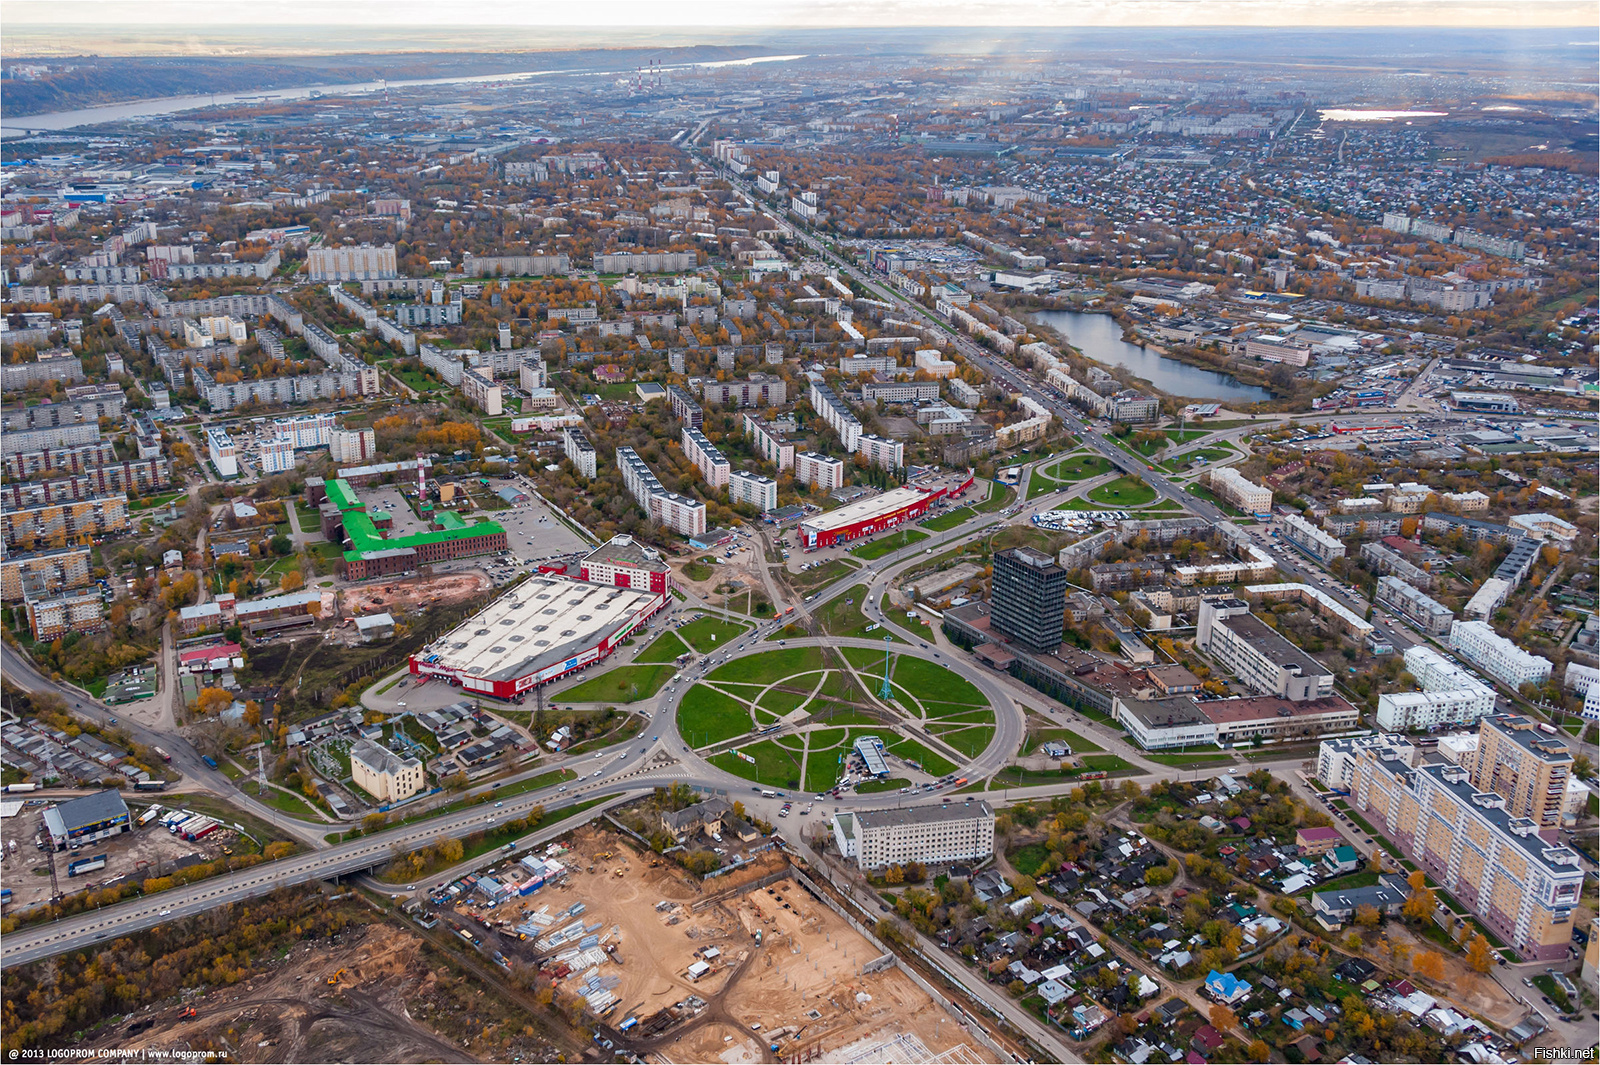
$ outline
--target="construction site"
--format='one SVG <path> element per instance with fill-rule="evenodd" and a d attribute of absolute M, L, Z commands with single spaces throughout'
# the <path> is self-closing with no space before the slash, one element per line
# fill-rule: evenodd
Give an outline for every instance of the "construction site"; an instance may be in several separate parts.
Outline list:
<path fill-rule="evenodd" d="M 460 934 L 507 969 L 516 964 L 535 966 L 560 994 L 582 998 L 598 1021 L 594 1038 L 601 1047 L 659 1062 L 972 1062 L 989 1059 L 958 1020 L 899 967 L 896 961 L 799 882 L 785 854 L 773 849 L 728 875 L 702 881 L 616 832 L 590 826 L 532 856 L 487 869 L 440 916 Z"/>
<path fill-rule="evenodd" d="M 360 616 L 387 611 L 398 618 L 414 615 L 433 607 L 465 602 L 481 596 L 493 587 L 492 581 L 480 572 L 468 571 L 435 576 L 422 576 L 406 579 L 356 585 L 344 589 L 341 594 L 343 608 L 350 616 Z"/>

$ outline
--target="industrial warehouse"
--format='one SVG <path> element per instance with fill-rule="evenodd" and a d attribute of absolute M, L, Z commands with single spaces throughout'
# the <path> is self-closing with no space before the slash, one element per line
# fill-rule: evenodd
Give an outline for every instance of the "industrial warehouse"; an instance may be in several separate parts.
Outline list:
<path fill-rule="evenodd" d="M 319 507 L 322 535 L 331 542 L 344 545 L 343 576 L 352 581 L 415 571 L 420 566 L 451 559 L 505 551 L 508 541 L 503 526 L 490 520 L 467 522 L 451 511 L 434 511 L 430 505 L 425 508 L 429 531 L 391 537 L 392 516 L 384 513 L 371 514 L 348 480 L 307 478 L 307 501 Z M 417 500 L 426 501 L 426 485 L 422 466 L 418 466 Z"/>
<path fill-rule="evenodd" d="M 889 529 L 922 517 L 935 502 L 960 495 L 973 485 L 973 471 L 969 470 L 964 474 L 948 478 L 931 477 L 805 519 L 799 525 L 800 546 L 808 550 L 827 547 Z"/>
<path fill-rule="evenodd" d="M 411 674 L 445 679 L 469 691 L 518 701 L 528 690 L 601 661 L 646 620 L 667 605 L 666 593 L 587 583 L 544 574 L 529 579 L 408 659 Z"/>

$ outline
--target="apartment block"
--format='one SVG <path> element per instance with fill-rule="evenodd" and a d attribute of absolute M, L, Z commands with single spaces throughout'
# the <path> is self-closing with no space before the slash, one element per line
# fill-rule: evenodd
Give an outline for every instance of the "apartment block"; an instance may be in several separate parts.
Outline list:
<path fill-rule="evenodd" d="M 1327 788 L 1348 791 L 1352 785 L 1356 764 L 1362 751 L 1370 749 L 1379 751 L 1390 750 L 1406 766 L 1414 765 L 1417 757 L 1417 749 L 1401 736 L 1380 733 L 1371 735 L 1333 738 L 1322 741 L 1319 746 L 1318 765 L 1316 779 Z"/>
<path fill-rule="evenodd" d="M 426 778 L 421 761 L 413 757 L 398 755 L 370 740 L 362 738 L 351 747 L 349 754 L 354 784 L 382 803 L 393 803 L 407 798 L 426 787 Z"/>
<path fill-rule="evenodd" d="M 69 589 L 84 587 L 90 583 L 90 553 L 87 547 L 73 547 L 32 555 L 14 555 L 0 562 L 0 601 L 16 601 L 31 591 L 41 595 L 54 595 Z"/>
<path fill-rule="evenodd" d="M 43 548 L 62 548 L 86 538 L 96 538 L 126 529 L 128 525 L 127 499 L 123 494 L 96 499 L 53 504 L 37 507 L 0 511 L 0 541 L 6 549 L 28 551 Z"/>
<path fill-rule="evenodd" d="M 258 449 L 258 460 L 261 474 L 265 475 L 292 471 L 295 467 L 295 453 L 292 444 L 288 438 L 280 435 L 262 441 Z"/>
<path fill-rule="evenodd" d="M 1249 513 L 1264 515 L 1270 512 L 1272 501 L 1271 489 L 1252 483 L 1229 466 L 1210 471 L 1209 482 L 1212 491 L 1225 502 Z"/>
<path fill-rule="evenodd" d="M 1560 824 L 1562 807 L 1574 759 L 1567 742 L 1543 731 L 1531 720 L 1521 715 L 1497 714 L 1483 719 L 1478 730 L 1479 743 L 1470 768 L 1472 782 L 1480 790 L 1497 794 L 1504 799 L 1506 809 L 1512 816 L 1530 819 L 1544 830 L 1552 830 Z"/>
<path fill-rule="evenodd" d="M 336 429 L 329 431 L 328 445 L 331 459 L 334 463 L 342 465 L 362 465 L 373 461 L 376 457 L 375 431 L 371 428 L 353 429 Z"/>
<path fill-rule="evenodd" d="M 904 465 L 904 446 L 903 442 L 878 436 L 874 434 L 862 434 L 857 441 L 857 452 L 865 456 L 870 464 L 885 469 L 896 469 Z"/>
<path fill-rule="evenodd" d="M 1450 630 L 1455 621 L 1453 611 L 1430 597 L 1421 590 L 1393 575 L 1385 575 L 1379 579 L 1374 601 L 1397 611 L 1430 635 L 1442 635 Z"/>
<path fill-rule="evenodd" d="M 703 427 L 704 413 L 702 407 L 687 390 L 677 385 L 670 385 L 667 390 L 669 402 L 674 415 L 680 419 L 687 426 L 697 429 Z"/>
<path fill-rule="evenodd" d="M 863 401 L 870 404 L 881 400 L 887 403 L 930 402 L 939 399 L 940 387 L 938 381 L 870 381 L 863 384 L 862 390 Z"/>
<path fill-rule="evenodd" d="M 1283 518 L 1284 537 L 1294 547 L 1325 564 L 1345 556 L 1346 550 L 1342 542 L 1298 515 L 1290 515 Z"/>
<path fill-rule="evenodd" d="M 780 471 L 793 468 L 795 459 L 795 443 L 757 416 L 748 413 L 743 415 L 741 420 L 744 431 L 751 439 L 757 451 L 765 461 L 772 463 Z"/>
<path fill-rule="evenodd" d="M 597 475 L 597 453 L 581 428 L 570 426 L 563 429 L 563 452 L 581 476 L 592 481 Z"/>
<path fill-rule="evenodd" d="M 476 370 L 469 369 L 463 371 L 460 388 L 464 396 L 490 416 L 499 416 L 503 411 L 503 389 L 490 378 Z"/>
<path fill-rule="evenodd" d="M 1048 653 L 1060 646 L 1063 637 L 1067 575 L 1049 555 L 1029 547 L 1020 547 L 997 552 L 994 556 L 991 602 L 991 625 L 993 629 L 1034 653 Z"/>
<path fill-rule="evenodd" d="M 1398 731 L 1436 728 L 1445 725 L 1474 723 L 1495 711 L 1495 692 L 1473 675 L 1422 644 L 1409 648 L 1405 655 L 1407 670 L 1418 680 L 1422 692 L 1381 693 L 1375 721 L 1381 728 Z"/>
<path fill-rule="evenodd" d="M 207 427 L 205 431 L 208 454 L 218 475 L 227 478 L 239 476 L 236 446 L 226 430 L 218 427 Z"/>
<path fill-rule="evenodd" d="M 809 402 L 818 415 L 836 432 L 847 451 L 855 452 L 864 428 L 846 404 L 827 385 L 813 380 L 808 397 Z"/>
<path fill-rule="evenodd" d="M 832 822 L 835 840 L 843 857 L 855 860 L 859 869 L 868 872 L 916 861 L 926 866 L 983 861 L 994 854 L 994 811 L 985 801 L 970 801 L 878 811 L 842 812 L 834 815 Z"/>
<path fill-rule="evenodd" d="M 802 452 L 794 455 L 794 472 L 796 481 L 824 491 L 840 488 L 844 483 L 844 465 L 841 460 L 812 452 Z"/>
<path fill-rule="evenodd" d="M 1321 664 L 1252 614 L 1244 601 L 1229 596 L 1201 600 L 1195 645 L 1256 691 L 1295 701 L 1326 698 L 1333 694 L 1333 674 Z"/>
<path fill-rule="evenodd" d="M 730 473 L 728 484 L 730 504 L 749 504 L 764 512 L 776 509 L 778 497 L 777 482 L 773 479 L 753 472 L 737 470 Z"/>
<path fill-rule="evenodd" d="M 397 263 L 394 245 L 381 246 L 362 245 L 339 247 L 314 247 L 307 251 L 307 268 L 310 279 L 317 282 L 339 282 L 393 278 L 397 276 Z"/>
<path fill-rule="evenodd" d="M 1449 647 L 1464 658 L 1496 679 L 1516 690 L 1524 683 L 1543 684 L 1551 674 L 1552 664 L 1548 659 L 1525 651 L 1506 638 L 1499 635 L 1485 621 L 1455 621 L 1450 628 Z"/>
<path fill-rule="evenodd" d="M 739 407 L 782 406 L 786 401 L 786 382 L 780 376 L 758 373 L 752 373 L 747 380 L 703 381 L 701 387 L 702 399 L 705 403 Z"/>
<path fill-rule="evenodd" d="M 1360 557 L 1371 571 L 1381 575 L 1392 575 L 1422 591 L 1431 591 L 1438 585 L 1438 578 L 1427 570 L 1412 563 L 1398 551 L 1380 541 L 1368 541 L 1360 547 Z"/>
<path fill-rule="evenodd" d="M 623 475 L 625 485 L 653 521 L 685 536 L 693 536 L 706 532 L 706 504 L 666 490 L 653 472 L 631 447 L 621 447 L 616 450 L 616 460 Z"/>
<path fill-rule="evenodd" d="M 84 633 L 97 632 L 105 626 L 103 598 L 96 591 L 80 591 L 49 597 L 25 600 L 26 615 L 35 641 L 53 640 L 71 632 Z"/>
<path fill-rule="evenodd" d="M 719 490 L 728 486 L 731 464 L 715 445 L 698 429 L 686 426 L 681 431 L 681 443 L 686 456 L 693 463 L 710 486 Z"/>
<path fill-rule="evenodd" d="M 1463 767 L 1445 764 L 1425 764 L 1412 769 L 1391 753 L 1365 750 L 1357 758 L 1350 803 L 1525 960 L 1565 959 L 1572 933 L 1571 914 L 1578 901 L 1583 875 L 1575 850 L 1547 841 L 1533 820 L 1515 814 L 1500 795 L 1475 787 Z"/>

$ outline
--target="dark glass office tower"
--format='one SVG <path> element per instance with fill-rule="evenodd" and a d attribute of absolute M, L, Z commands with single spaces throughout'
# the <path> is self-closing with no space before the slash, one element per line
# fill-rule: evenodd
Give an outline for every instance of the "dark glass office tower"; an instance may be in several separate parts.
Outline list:
<path fill-rule="evenodd" d="M 1028 546 L 998 552 L 994 557 L 991 604 L 991 627 L 1027 649 L 1037 653 L 1049 653 L 1062 643 L 1067 574 L 1047 555 Z"/>

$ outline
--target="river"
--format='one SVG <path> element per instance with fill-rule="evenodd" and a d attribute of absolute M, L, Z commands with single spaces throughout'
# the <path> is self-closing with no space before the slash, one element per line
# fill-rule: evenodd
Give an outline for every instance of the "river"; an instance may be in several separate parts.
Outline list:
<path fill-rule="evenodd" d="M 1033 314 L 1033 318 L 1053 328 L 1087 357 L 1100 363 L 1122 367 L 1169 395 L 1195 399 L 1252 402 L 1271 400 L 1272 394 L 1264 388 L 1243 383 L 1231 375 L 1190 365 L 1122 340 L 1123 327 L 1114 317 L 1104 314 L 1064 311 L 1040 311 Z"/>
<path fill-rule="evenodd" d="M 387 88 L 484 83 L 511 82 L 556 75 L 604 75 L 630 72 L 620 69 L 577 68 L 565 70 L 537 70 L 483 75 L 319 85 L 245 92 L 195 95 L 137 100 L 76 110 L 0 119 L 0 126 L 12 134 L 34 131 L 58 131 L 88 126 L 169 115 L 202 108 L 248 103 L 268 104 L 305 99 L 316 93 L 334 97 L 375 93 Z M 659 69 L 668 72 L 700 68 L 708 69 L 792 61 L 807 58 L 803 55 L 772 55 L 730 60 L 668 65 Z"/>

